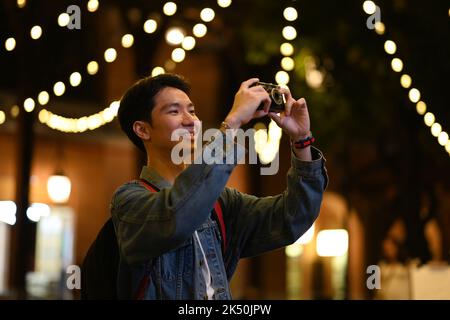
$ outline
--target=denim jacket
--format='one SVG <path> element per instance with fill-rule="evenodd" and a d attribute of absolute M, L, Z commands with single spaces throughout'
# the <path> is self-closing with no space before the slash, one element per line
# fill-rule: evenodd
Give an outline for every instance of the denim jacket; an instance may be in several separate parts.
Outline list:
<path fill-rule="evenodd" d="M 143 276 L 149 276 L 150 281 L 144 289 L 143 299 L 206 299 L 206 286 L 202 271 L 203 256 L 194 235 L 196 229 L 205 253 L 210 271 L 215 294 L 213 299 L 222 300 L 231 299 L 229 283 L 240 258 L 250 257 L 291 244 L 307 231 L 318 216 L 323 194 L 328 182 L 324 159 L 320 151 L 312 147 L 313 162 L 301 161 L 291 154 L 291 167 L 287 175 L 287 188 L 281 195 L 265 197 L 255 197 L 225 186 L 236 164 L 191 164 L 177 177 L 172 185 L 161 177 L 155 170 L 149 167 L 143 167 L 141 177 L 161 190 L 157 193 L 153 193 L 137 182 L 130 182 L 118 188 L 113 197 L 111 204 L 111 211 L 120 251 L 121 260 L 119 268 L 117 287 L 119 299 L 133 299 L 141 288 Z M 211 213 L 217 198 L 221 203 L 225 225 L 227 242 L 225 252 L 223 252 L 220 226 Z M 217 147 L 214 140 L 208 147 Z M 224 156 L 233 151 L 228 149 Z"/>

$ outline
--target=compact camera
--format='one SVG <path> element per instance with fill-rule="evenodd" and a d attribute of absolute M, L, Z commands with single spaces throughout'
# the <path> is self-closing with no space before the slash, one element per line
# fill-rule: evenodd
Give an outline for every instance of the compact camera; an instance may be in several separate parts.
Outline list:
<path fill-rule="evenodd" d="M 271 100 L 271 104 L 269 110 L 269 112 L 273 112 L 278 113 L 283 112 L 285 109 L 286 98 L 284 93 L 282 93 L 279 86 L 275 84 L 269 83 L 260 82 L 257 82 L 251 86 L 255 86 L 259 85 L 263 87 L 269 95 Z M 258 108 L 258 110 L 264 109 L 263 108 L 264 104 L 262 102 L 261 104 Z"/>

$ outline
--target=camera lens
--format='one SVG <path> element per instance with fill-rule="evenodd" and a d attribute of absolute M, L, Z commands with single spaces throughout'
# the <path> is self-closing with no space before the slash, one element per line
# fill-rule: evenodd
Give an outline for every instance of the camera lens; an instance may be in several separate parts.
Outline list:
<path fill-rule="evenodd" d="M 273 88 L 271 92 L 271 95 L 274 102 L 279 105 L 283 103 L 282 94 L 277 88 Z"/>

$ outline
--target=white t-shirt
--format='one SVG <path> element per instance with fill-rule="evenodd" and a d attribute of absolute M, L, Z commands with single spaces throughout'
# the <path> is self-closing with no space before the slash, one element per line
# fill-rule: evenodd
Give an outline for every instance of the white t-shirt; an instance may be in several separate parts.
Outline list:
<path fill-rule="evenodd" d="M 214 294 L 214 289 L 211 284 L 212 282 L 210 270 L 208 265 L 205 253 L 199 238 L 197 231 L 195 231 L 195 236 L 197 240 L 202 253 L 203 258 L 202 271 L 203 276 L 205 280 L 207 297 L 208 297 L 208 300 L 213 300 Z"/>

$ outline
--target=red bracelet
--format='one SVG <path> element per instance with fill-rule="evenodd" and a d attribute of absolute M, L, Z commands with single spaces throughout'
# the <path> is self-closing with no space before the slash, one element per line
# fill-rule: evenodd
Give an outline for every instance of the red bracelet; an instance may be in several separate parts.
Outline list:
<path fill-rule="evenodd" d="M 310 134 L 307 138 L 299 140 L 295 142 L 291 142 L 294 148 L 298 149 L 302 149 L 307 147 L 311 145 L 315 142 L 315 138 L 313 136 L 311 131 Z"/>

